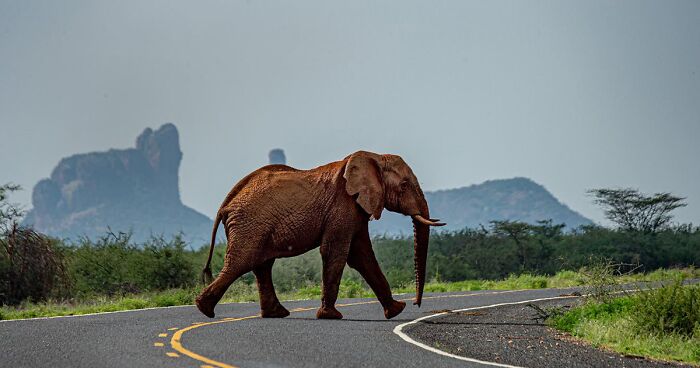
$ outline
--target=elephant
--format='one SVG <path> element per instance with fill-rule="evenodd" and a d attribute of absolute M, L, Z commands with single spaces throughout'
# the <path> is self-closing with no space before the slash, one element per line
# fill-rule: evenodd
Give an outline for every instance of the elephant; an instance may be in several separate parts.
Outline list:
<path fill-rule="evenodd" d="M 414 261 L 416 288 L 414 304 L 420 307 L 425 279 L 430 227 L 446 225 L 437 219 L 431 219 L 426 199 L 413 172 L 400 156 L 358 151 L 341 160 L 308 170 L 300 170 L 284 165 L 269 165 L 252 172 L 235 185 L 225 198 L 215 217 L 208 259 L 202 273 L 206 286 L 196 298 L 195 304 L 202 313 L 212 319 L 215 315 L 214 308 L 233 281 L 250 271 L 254 272 L 259 293 L 261 318 L 281 318 L 290 315 L 277 298 L 272 281 L 272 269 L 276 258 L 297 256 L 319 246 L 322 260 L 322 300 L 315 316 L 320 319 L 341 319 L 342 315 L 335 306 L 343 270 L 346 264 L 359 272 L 374 292 L 384 311 L 384 315 L 388 320 L 402 312 L 407 303 L 393 299 L 390 287 L 380 268 L 373 251 L 368 226 L 370 219 L 379 220 L 384 209 L 412 217 L 414 232 Z M 211 259 L 219 223 L 223 223 L 227 239 L 227 247 L 222 270 L 212 282 Z"/>

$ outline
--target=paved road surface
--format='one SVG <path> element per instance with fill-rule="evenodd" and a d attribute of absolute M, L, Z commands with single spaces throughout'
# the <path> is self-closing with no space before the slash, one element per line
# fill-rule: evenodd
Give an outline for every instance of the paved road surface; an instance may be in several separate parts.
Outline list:
<path fill-rule="evenodd" d="M 1 359 L 0 366 L 9 367 L 168 367 L 358 367 L 475 367 L 479 365 L 436 354 L 408 343 L 392 332 L 395 326 L 439 311 L 558 296 L 573 289 L 543 289 L 522 291 L 481 291 L 457 293 L 426 294 L 421 309 L 409 303 L 403 313 L 391 320 L 385 320 L 380 306 L 374 299 L 343 299 L 338 309 L 344 314 L 344 320 L 317 320 L 314 316 L 320 301 L 282 302 L 293 313 L 285 319 L 263 319 L 255 317 L 259 311 L 257 303 L 227 304 L 217 306 L 217 319 L 208 319 L 191 306 L 166 308 L 74 317 L 0 322 Z M 413 295 L 399 296 L 410 300 Z"/>

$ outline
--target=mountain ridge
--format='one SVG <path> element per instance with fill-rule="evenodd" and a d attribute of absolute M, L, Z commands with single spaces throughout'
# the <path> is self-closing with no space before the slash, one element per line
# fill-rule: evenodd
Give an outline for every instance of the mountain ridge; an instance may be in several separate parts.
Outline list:
<path fill-rule="evenodd" d="M 76 154 L 61 159 L 49 177 L 38 182 L 32 192 L 32 208 L 22 222 L 26 225 L 33 225 L 37 230 L 56 237 L 76 239 L 83 236 L 93 238 L 105 235 L 107 231 L 132 233 L 134 242 L 142 242 L 153 235 L 171 236 L 181 232 L 185 240 L 197 247 L 208 243 L 212 225 L 211 219 L 182 203 L 179 191 L 179 169 L 182 158 L 177 128 L 170 122 L 155 130 L 147 128 L 137 137 L 135 147 Z M 550 219 L 556 223 L 565 223 L 569 229 L 593 222 L 562 203 L 542 185 L 524 176 L 507 179 L 496 179 L 463 187 L 424 192 L 433 217 L 439 217 L 449 225 L 441 229 L 460 230 L 469 227 L 488 226 L 491 220 L 516 220 L 531 223 Z M 412 235 L 411 219 L 385 210 L 381 220 L 370 222 L 370 232 L 375 235 Z M 270 151 L 269 158 L 278 162 L 287 161 L 281 148 Z M 219 241 L 226 240 L 219 235 Z"/>
<path fill-rule="evenodd" d="M 490 221 L 501 220 L 521 221 L 534 224 L 538 221 L 551 219 L 555 223 L 565 223 L 568 230 L 584 225 L 592 224 L 593 222 L 561 202 L 542 185 L 528 178 L 522 177 L 515 177 L 506 179 L 495 179 L 463 187 L 430 191 L 425 192 L 432 217 L 438 217 L 447 224 L 443 230 L 461 230 L 467 227 L 474 228 L 484 225 L 488 227 Z M 371 221 L 370 230 L 375 235 L 410 235 L 413 231 L 408 217 L 386 211 L 379 221 Z"/>
<path fill-rule="evenodd" d="M 49 177 L 38 182 L 34 187 L 32 194 L 33 207 L 24 218 L 23 224 L 34 226 L 37 230 L 55 237 L 76 239 L 83 236 L 93 238 L 105 235 L 107 231 L 131 233 L 133 242 L 142 242 L 153 235 L 169 237 L 181 232 L 185 241 L 204 244 L 211 229 L 212 220 L 181 202 L 179 190 L 179 168 L 182 157 L 177 128 L 170 122 L 155 130 L 147 128 L 137 137 L 135 147 L 131 148 L 76 154 L 61 159 Z"/>

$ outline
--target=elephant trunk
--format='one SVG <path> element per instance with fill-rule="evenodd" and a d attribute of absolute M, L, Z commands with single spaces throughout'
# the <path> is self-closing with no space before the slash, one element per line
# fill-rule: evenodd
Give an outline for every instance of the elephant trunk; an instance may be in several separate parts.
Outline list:
<path fill-rule="evenodd" d="M 426 268 L 428 248 L 429 242 L 430 226 L 423 222 L 416 215 L 413 219 L 414 237 L 414 258 L 416 293 L 415 299 L 413 304 L 420 306 L 421 304 L 426 274 Z M 430 219 L 427 203 L 422 197 L 421 212 L 420 216 L 426 219 Z"/>

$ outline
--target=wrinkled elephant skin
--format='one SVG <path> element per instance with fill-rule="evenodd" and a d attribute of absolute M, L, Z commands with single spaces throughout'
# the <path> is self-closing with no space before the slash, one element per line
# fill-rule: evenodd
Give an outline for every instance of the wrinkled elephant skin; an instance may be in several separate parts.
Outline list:
<path fill-rule="evenodd" d="M 393 299 L 389 285 L 379 266 L 373 251 L 368 230 L 368 221 L 372 218 L 379 220 L 384 209 L 412 217 L 414 228 L 416 291 L 415 304 L 420 305 L 424 284 L 430 226 L 445 225 L 430 218 L 428 206 L 418 182 L 410 167 L 398 156 L 359 151 L 341 160 L 309 170 L 299 170 L 283 165 L 271 165 L 258 169 L 238 182 L 225 198 L 216 216 L 208 261 L 203 272 L 205 282 L 209 284 L 195 300 L 200 311 L 209 317 L 214 317 L 214 308 L 233 281 L 250 271 L 254 273 L 259 291 L 262 317 L 276 318 L 285 317 L 290 314 L 278 301 L 272 281 L 271 273 L 275 258 L 299 255 L 319 246 L 323 263 L 322 284 L 322 303 L 316 314 L 319 319 L 339 319 L 343 316 L 335 307 L 341 276 L 346 264 L 358 271 L 371 287 L 384 309 L 385 318 L 389 319 L 401 313 L 406 304 Z M 223 269 L 213 281 L 210 266 L 216 231 L 220 222 L 224 224 L 228 243 Z"/>

